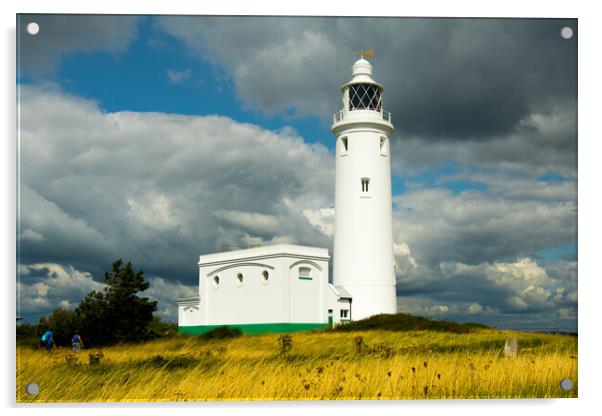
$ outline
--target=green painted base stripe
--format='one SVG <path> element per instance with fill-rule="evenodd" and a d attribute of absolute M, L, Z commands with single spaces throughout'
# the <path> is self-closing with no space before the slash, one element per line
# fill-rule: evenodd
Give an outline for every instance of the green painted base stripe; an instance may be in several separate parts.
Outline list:
<path fill-rule="evenodd" d="M 178 332 L 196 335 L 202 334 L 219 327 L 226 326 L 240 329 L 244 334 L 273 333 L 296 332 L 324 328 L 330 325 L 327 323 L 267 323 L 263 324 L 237 324 L 215 325 L 187 326 L 178 326 Z"/>
<path fill-rule="evenodd" d="M 304 280 L 313 280 L 313 278 L 312 277 L 304 276 L 299 276 L 299 279 Z"/>

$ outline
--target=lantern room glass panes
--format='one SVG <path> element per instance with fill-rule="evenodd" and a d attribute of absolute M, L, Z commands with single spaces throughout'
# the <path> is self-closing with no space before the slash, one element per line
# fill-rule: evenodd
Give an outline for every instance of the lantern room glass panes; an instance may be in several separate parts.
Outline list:
<path fill-rule="evenodd" d="M 371 84 L 354 84 L 349 86 L 349 110 L 370 110 L 381 111 L 381 91 L 379 87 Z"/>

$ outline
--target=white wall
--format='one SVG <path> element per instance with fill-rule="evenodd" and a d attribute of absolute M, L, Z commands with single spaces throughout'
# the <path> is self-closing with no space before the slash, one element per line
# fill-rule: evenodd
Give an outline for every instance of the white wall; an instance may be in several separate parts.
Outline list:
<path fill-rule="evenodd" d="M 349 299 L 340 297 L 341 295 L 332 284 L 328 284 L 329 288 L 327 298 L 328 305 L 328 309 L 331 309 L 333 312 L 333 325 L 337 325 L 343 322 L 344 324 L 348 320 L 341 320 L 341 310 L 343 309 L 349 311 L 349 316 L 353 319 L 352 303 Z"/>
<path fill-rule="evenodd" d="M 290 245 L 276 245 L 207 255 L 199 257 L 199 313 L 183 312 L 184 306 L 179 304 L 179 325 L 257 324 L 262 323 L 326 323 L 328 318 L 328 302 L 327 295 L 329 254 L 328 249 Z M 299 278 L 299 270 L 302 266 L 310 270 L 311 280 Z M 214 284 L 215 276 L 219 276 L 219 285 Z M 263 277 L 263 271 L 269 274 L 266 282 Z M 243 276 L 242 284 L 237 277 L 238 273 Z"/>
<path fill-rule="evenodd" d="M 178 299 L 177 303 L 178 305 L 178 324 L 181 326 L 195 326 L 200 325 L 203 321 L 202 310 L 199 296 L 194 298 L 188 298 Z"/>
<path fill-rule="evenodd" d="M 241 324 L 287 322 L 288 316 L 287 275 L 282 273 L 288 263 L 284 259 L 277 258 L 273 259 L 265 259 L 251 262 L 234 260 L 225 265 L 213 266 L 214 265 L 200 266 L 202 292 L 206 293 L 204 305 L 206 322 L 204 324 L 211 325 L 229 323 Z M 265 270 L 269 273 L 268 282 L 263 282 L 262 274 Z M 239 283 L 237 277 L 239 273 L 243 275 L 243 284 Z M 220 283 L 216 286 L 213 279 L 219 275 Z M 230 267 L 224 271 L 222 267 Z"/>
<path fill-rule="evenodd" d="M 326 300 L 324 291 L 328 282 L 328 262 L 321 264 L 304 260 L 296 260 L 289 264 L 289 268 L 288 279 L 290 283 L 289 293 L 290 305 L 289 313 L 290 322 L 327 322 Z M 299 278 L 301 268 L 309 268 L 311 280 Z"/>

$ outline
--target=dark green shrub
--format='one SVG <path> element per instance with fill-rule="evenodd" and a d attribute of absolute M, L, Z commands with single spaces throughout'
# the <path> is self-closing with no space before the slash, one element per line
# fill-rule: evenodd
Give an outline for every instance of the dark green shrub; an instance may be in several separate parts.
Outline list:
<path fill-rule="evenodd" d="M 242 335 L 242 331 L 238 328 L 236 328 L 225 326 L 220 326 L 209 331 L 201 335 L 200 334 L 200 338 L 205 340 L 220 339 L 230 339 L 239 337 Z"/>

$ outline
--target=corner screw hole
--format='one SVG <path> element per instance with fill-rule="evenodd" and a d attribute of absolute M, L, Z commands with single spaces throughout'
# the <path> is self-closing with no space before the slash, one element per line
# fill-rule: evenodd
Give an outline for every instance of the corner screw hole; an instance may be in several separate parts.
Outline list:
<path fill-rule="evenodd" d="M 27 24 L 26 29 L 29 34 L 33 36 L 38 34 L 40 29 L 39 25 L 35 22 L 31 22 Z"/>
<path fill-rule="evenodd" d="M 567 39 L 567 40 L 572 38 L 573 36 L 573 30 L 572 28 L 567 26 L 568 27 L 563 27 L 560 32 L 562 38 Z"/>
<path fill-rule="evenodd" d="M 38 384 L 34 383 L 29 383 L 28 385 L 27 383 L 26 390 L 27 394 L 32 395 L 37 395 L 39 392 L 39 388 Z"/>
<path fill-rule="evenodd" d="M 573 383 L 571 379 L 565 378 L 560 381 L 560 388 L 564 391 L 568 392 L 569 391 L 573 388 Z"/>

